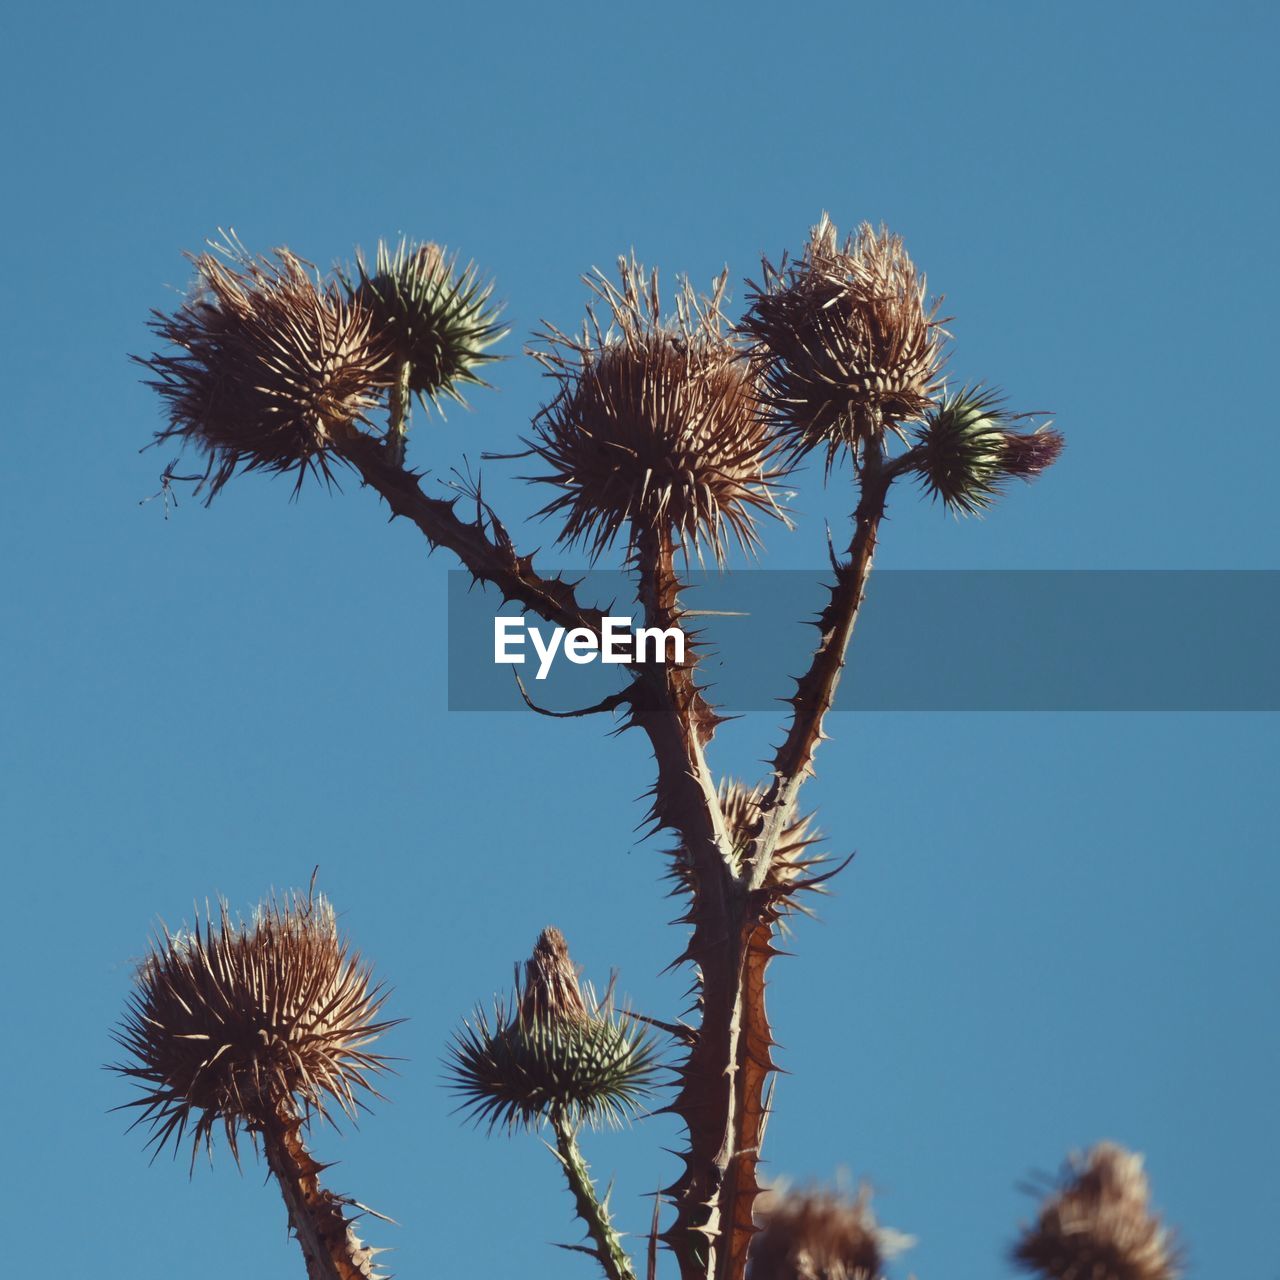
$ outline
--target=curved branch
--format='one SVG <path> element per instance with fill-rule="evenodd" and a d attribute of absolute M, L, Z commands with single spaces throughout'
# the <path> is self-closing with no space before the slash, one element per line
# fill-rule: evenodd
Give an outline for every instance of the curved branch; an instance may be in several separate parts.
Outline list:
<path fill-rule="evenodd" d="M 915 450 L 887 462 L 880 446 L 865 449 L 861 471 L 861 496 L 855 512 L 855 531 L 844 560 L 835 566 L 835 583 L 830 589 L 831 597 L 816 623 L 820 638 L 807 671 L 797 681 L 797 690 L 790 700 L 794 710 L 789 728 L 773 759 L 773 780 L 760 805 L 765 819 L 751 851 L 750 889 L 760 889 L 766 882 L 781 834 L 794 814 L 801 787 L 813 771 L 813 758 L 822 739 L 825 716 L 834 702 L 848 647 L 862 605 L 891 483 L 914 464 Z"/>
<path fill-rule="evenodd" d="M 520 676 L 513 668 L 513 675 L 522 698 L 526 705 L 537 714 L 550 718 L 578 718 L 610 711 L 631 701 L 633 688 L 629 687 L 606 697 L 596 704 L 589 707 L 567 711 L 555 711 L 538 706 L 532 701 Z"/>
<path fill-rule="evenodd" d="M 390 461 L 382 442 L 361 433 L 338 446 L 341 456 L 359 473 L 364 483 L 379 493 L 395 515 L 405 517 L 417 526 L 432 546 L 450 549 L 475 578 L 495 585 L 506 600 L 514 600 L 550 622 L 570 628 L 583 627 L 599 635 L 603 619 L 602 611 L 579 603 L 572 584 L 559 577 L 545 578 L 534 569 L 532 556 L 520 556 L 502 530 L 496 541 L 488 535 L 481 520 L 465 521 L 454 510 L 456 499 L 431 498 L 423 491 L 417 476 Z"/>

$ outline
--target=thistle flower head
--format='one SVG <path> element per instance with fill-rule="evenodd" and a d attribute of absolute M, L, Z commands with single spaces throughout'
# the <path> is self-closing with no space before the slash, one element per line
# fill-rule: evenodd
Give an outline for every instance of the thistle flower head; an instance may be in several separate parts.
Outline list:
<path fill-rule="evenodd" d="M 252 257 L 232 238 L 218 252 L 195 255 L 196 286 L 174 314 L 154 312 L 150 328 L 177 350 L 138 360 L 156 376 L 147 381 L 164 399 L 170 423 L 156 437 L 192 443 L 208 457 L 205 478 L 211 498 L 238 471 L 295 472 L 299 488 L 309 470 L 330 479 L 331 448 L 355 432 L 387 383 L 387 349 L 373 329 L 370 314 L 335 284 L 321 284 L 303 261 L 285 249 L 275 250 L 274 259 Z"/>
<path fill-rule="evenodd" d="M 1048 1280 L 1173 1280 L 1180 1272 L 1178 1252 L 1171 1233 L 1149 1207 L 1150 1191 L 1141 1156 L 1112 1143 L 1100 1143 L 1084 1156 L 1072 1156 L 1060 1184 L 1045 1200 L 1038 1218 L 1011 1251 L 1015 1264 Z"/>
<path fill-rule="evenodd" d="M 748 1280 L 877 1280 L 882 1275 L 885 1259 L 914 1243 L 910 1238 L 878 1226 L 870 1205 L 870 1191 L 865 1186 L 853 1198 L 826 1190 L 766 1192 L 757 1203 L 756 1216 L 759 1230 L 752 1243 L 747 1270 Z"/>
<path fill-rule="evenodd" d="M 582 992 L 562 934 L 549 928 L 541 936 L 510 1001 L 496 1001 L 491 1015 L 482 1007 L 456 1031 L 446 1061 L 449 1087 L 459 1096 L 461 1108 L 490 1127 L 534 1128 L 557 1113 L 577 1123 L 618 1125 L 636 1113 L 653 1088 L 659 1067 L 654 1040 L 634 1018 L 614 1011 L 609 997 L 599 1001 L 590 987 Z"/>
<path fill-rule="evenodd" d="M 531 450 L 551 468 L 536 478 L 562 490 L 541 514 L 563 513 L 562 543 L 583 542 L 594 559 L 611 545 L 622 531 L 632 538 L 637 530 L 669 531 L 700 556 L 704 545 L 720 563 L 731 539 L 748 550 L 759 543 L 754 520 L 760 512 L 780 514 L 773 495 L 780 470 L 774 463 L 776 448 L 760 412 L 756 378 L 724 330 L 721 302 L 727 274 L 719 279 L 710 298 L 698 299 L 686 281 L 678 293 L 674 318 L 662 318 L 656 271 L 649 277 L 633 258 L 619 260 L 620 285 L 615 286 L 598 272 L 586 281 L 610 313 L 603 330 L 591 308 L 581 336 L 573 339 L 550 327 L 542 336 L 546 348 L 534 353 L 558 386 L 555 397 L 536 418 Z"/>
<path fill-rule="evenodd" d="M 762 285 L 753 287 L 752 303 L 739 328 L 754 343 L 753 359 L 762 377 L 769 416 L 792 455 L 800 456 L 819 446 L 826 448 L 828 466 L 845 446 L 856 456 L 863 442 L 924 413 L 939 386 L 945 334 L 936 318 L 937 306 L 926 304 L 926 286 L 897 235 L 864 224 L 841 245 L 834 225 L 824 212 L 798 262 L 775 267 L 765 259 Z"/>
<path fill-rule="evenodd" d="M 379 240 L 372 271 L 357 254 L 357 282 L 348 284 L 354 300 L 371 316 L 374 331 L 389 344 L 394 365 L 409 364 L 409 389 L 425 405 L 429 400 L 438 406 L 445 396 L 462 403 L 461 389 L 465 384 L 485 385 L 477 370 L 499 358 L 486 352 L 509 331 L 498 323 L 502 306 L 491 301 L 493 286 L 483 280 L 473 262 L 459 268 L 456 257 L 434 244 L 401 240 L 394 250 Z"/>
<path fill-rule="evenodd" d="M 944 398 L 930 410 L 914 435 L 919 455 L 915 468 L 927 492 L 957 514 L 977 514 L 991 506 L 1010 477 L 1032 480 L 1057 460 L 1064 443 L 1059 432 L 1045 426 L 1031 433 L 1012 430 L 1013 417 L 1006 413 L 999 393 L 980 387 L 967 387 Z"/>
<path fill-rule="evenodd" d="M 156 1150 L 191 1133 L 194 1157 L 201 1146 L 210 1147 L 214 1125 L 222 1124 L 234 1154 L 241 1125 L 254 1132 L 291 1099 L 327 1120 L 331 1103 L 354 1116 L 362 1092 L 375 1093 L 370 1078 L 386 1068 L 386 1059 L 368 1048 L 393 1022 L 379 1018 L 386 991 L 373 983 L 369 966 L 340 938 L 333 909 L 323 897 L 294 897 L 264 903 L 248 924 L 232 919 L 224 903 L 215 922 L 210 912 L 189 931 L 172 934 L 163 929 L 139 969 L 124 1019 L 114 1036 L 130 1060 L 112 1069 L 140 1084 L 144 1094 L 129 1105 L 140 1108 L 139 1122 L 148 1122 Z"/>

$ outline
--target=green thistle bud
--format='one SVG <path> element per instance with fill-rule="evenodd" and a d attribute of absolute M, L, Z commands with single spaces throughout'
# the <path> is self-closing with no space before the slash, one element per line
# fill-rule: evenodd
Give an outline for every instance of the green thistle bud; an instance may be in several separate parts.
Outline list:
<path fill-rule="evenodd" d="M 977 514 L 991 505 L 998 494 L 1002 475 L 1001 465 L 1007 428 L 998 394 L 976 386 L 946 397 L 927 415 L 915 438 L 921 451 L 918 473 L 926 490 L 957 514 Z"/>
<path fill-rule="evenodd" d="M 534 1128 L 557 1114 L 574 1123 L 618 1125 L 639 1111 L 643 1099 L 651 1094 L 659 1066 L 655 1042 L 648 1032 L 626 1013 L 616 1013 L 609 999 L 598 1000 L 589 985 L 583 993 L 569 959 L 567 947 L 558 930 L 546 929 L 540 939 L 510 1002 L 496 1001 L 491 1017 L 482 1006 L 457 1030 L 446 1059 L 449 1087 L 460 1097 L 460 1108 L 492 1128 Z"/>
<path fill-rule="evenodd" d="M 465 384 L 485 385 L 476 370 L 498 358 L 485 352 L 509 331 L 497 323 L 502 306 L 490 302 L 493 284 L 485 283 L 472 263 L 458 270 L 456 256 L 449 258 L 439 245 L 401 240 L 394 252 L 380 240 L 372 273 L 357 253 L 358 284 L 347 283 L 355 300 L 372 316 L 374 332 L 389 343 L 396 366 L 409 365 L 408 388 L 426 406 L 428 399 L 437 406 L 445 395 L 462 404 L 460 387 Z"/>
<path fill-rule="evenodd" d="M 1033 432 L 1020 432 L 1010 429 L 1011 420 L 1027 415 L 1008 415 L 997 392 L 975 386 L 946 397 L 926 415 L 916 434 L 917 460 L 914 467 L 927 491 L 957 514 L 977 514 L 990 507 L 1009 478 L 1034 479 L 1056 461 L 1064 445 L 1062 435 L 1045 425 Z"/>

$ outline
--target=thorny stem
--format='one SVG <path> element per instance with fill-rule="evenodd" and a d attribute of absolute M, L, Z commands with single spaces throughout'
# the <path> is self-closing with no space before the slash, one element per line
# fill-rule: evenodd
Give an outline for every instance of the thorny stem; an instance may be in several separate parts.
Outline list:
<path fill-rule="evenodd" d="M 396 379 L 391 388 L 389 398 L 390 420 L 386 443 L 387 460 L 394 466 L 403 466 L 406 442 L 411 411 L 410 377 L 411 363 L 406 359 L 399 363 Z"/>
<path fill-rule="evenodd" d="M 301 1138 L 301 1121 L 290 1098 L 280 1101 L 273 1116 L 259 1127 L 267 1163 L 281 1190 L 291 1226 L 304 1255 L 309 1280 L 373 1280 L 381 1274 L 373 1262 L 376 1252 L 363 1245 L 344 1212 L 344 1201 L 321 1187 L 317 1178 L 323 1167 L 313 1159 Z"/>
<path fill-rule="evenodd" d="M 342 456 L 358 471 L 364 482 L 381 495 L 395 516 L 405 517 L 417 526 L 432 547 L 442 546 L 452 551 L 477 580 L 493 583 L 507 600 L 515 600 L 547 620 L 567 628 L 585 627 L 599 635 L 602 624 L 601 611 L 580 605 L 574 593 L 572 584 L 558 578 L 544 578 L 534 569 L 532 556 L 518 556 L 504 528 L 494 522 L 493 537 L 480 521 L 464 521 L 455 511 L 456 499 L 433 498 L 424 493 L 415 474 L 389 461 L 380 442 L 367 434 L 359 433 L 337 445 Z"/>
<path fill-rule="evenodd" d="M 575 1126 L 559 1109 L 550 1116 L 556 1139 L 556 1151 L 574 1199 L 577 1213 L 584 1223 L 595 1248 L 591 1251 L 600 1263 L 608 1280 L 636 1280 L 635 1272 L 609 1216 L 607 1204 L 598 1198 L 588 1167 L 577 1143 Z"/>
<path fill-rule="evenodd" d="M 766 818 L 740 874 L 703 749 L 718 721 L 695 687 L 693 664 L 653 664 L 637 669 L 630 702 L 631 721 L 648 735 L 658 769 L 652 815 L 657 826 L 676 832 L 691 863 L 694 896 L 688 919 L 694 931 L 683 957 L 698 968 L 700 1018 L 672 1108 L 690 1129 L 684 1172 L 669 1190 L 678 1214 L 663 1237 L 675 1252 L 683 1279 L 741 1280 L 753 1230 L 751 1210 L 757 1188 L 755 1173 L 765 1118 L 764 1085 L 775 1068 L 769 1053 L 772 1040 L 764 1006 L 764 971 L 771 957 L 776 908 L 763 889 L 779 838 L 793 814 L 834 696 L 871 565 L 889 486 L 907 467 L 911 454 L 887 463 L 879 444 L 864 453 L 855 531 L 846 559 L 838 565 L 831 600 L 819 619 L 820 643 L 793 699 L 795 715 L 774 761 L 774 780 L 762 803 Z M 475 576 L 554 624 L 601 631 L 602 613 L 579 603 L 571 583 L 537 573 L 531 556 L 521 556 L 495 515 L 461 520 L 452 501 L 427 497 L 414 474 L 391 462 L 379 442 L 363 434 L 340 445 L 342 453 L 397 514 L 409 518 L 434 546 L 448 547 Z M 649 627 L 681 625 L 671 534 L 639 530 L 636 541 L 640 596 Z"/>
<path fill-rule="evenodd" d="M 792 722 L 773 760 L 774 779 L 760 806 L 766 818 L 751 853 L 750 887 L 757 890 L 767 879 L 781 833 L 793 818 L 802 784 L 813 772 L 813 759 L 823 735 L 823 720 L 833 704 L 849 644 L 861 608 L 891 484 L 907 468 L 910 453 L 886 464 L 881 441 L 871 440 L 864 450 L 861 468 L 861 494 L 855 513 L 855 531 L 845 559 L 836 566 L 836 583 L 831 589 L 831 599 L 816 622 L 820 638 L 808 670 L 797 681 Z"/>

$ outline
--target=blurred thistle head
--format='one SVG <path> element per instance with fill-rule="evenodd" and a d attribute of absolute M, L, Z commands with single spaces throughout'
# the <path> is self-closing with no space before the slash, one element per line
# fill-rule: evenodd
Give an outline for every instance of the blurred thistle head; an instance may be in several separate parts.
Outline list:
<path fill-rule="evenodd" d="M 828 467 L 845 446 L 856 456 L 864 443 L 924 414 L 940 384 L 945 333 L 936 317 L 937 305 L 926 303 L 926 284 L 906 252 L 900 237 L 864 224 L 841 245 L 834 225 L 824 212 L 798 262 L 763 263 L 763 279 L 739 328 L 753 343 L 753 359 L 762 376 L 769 415 L 789 451 L 796 457 L 825 446 Z"/>
<path fill-rule="evenodd" d="M 1026 1230 L 1011 1252 L 1015 1264 L 1048 1280 L 1172 1280 L 1181 1273 L 1178 1252 L 1172 1234 L 1150 1208 L 1150 1191 L 1141 1156 L 1112 1143 L 1100 1143 L 1085 1155 L 1073 1155 L 1065 1169 L 1060 1184 L 1047 1195 L 1035 1224 Z"/>
<path fill-rule="evenodd" d="M 330 479 L 331 449 L 355 433 L 387 384 L 388 352 L 365 309 L 335 284 L 322 284 L 303 261 L 284 248 L 275 250 L 273 259 L 252 257 L 230 236 L 212 252 L 193 256 L 197 283 L 176 313 L 154 312 L 150 327 L 178 353 L 156 353 L 139 361 L 156 376 L 148 381 L 166 402 L 169 424 L 156 438 L 192 443 L 207 456 L 206 481 L 211 498 L 238 471 L 296 472 L 295 493 L 309 471 Z"/>
<path fill-rule="evenodd" d="M 748 551 L 759 545 L 755 522 L 759 512 L 782 515 L 775 501 L 777 448 L 760 411 L 757 382 L 740 350 L 725 333 L 721 306 L 727 273 L 719 278 L 710 297 L 698 299 L 686 280 L 677 294 L 675 316 L 663 319 L 656 272 L 647 277 L 635 259 L 619 259 L 620 286 L 598 272 L 586 282 L 608 310 L 608 325 L 602 330 L 592 307 L 580 338 L 572 338 L 551 327 L 541 336 L 546 348 L 533 353 L 557 384 L 556 397 L 537 415 L 531 449 L 551 470 L 535 478 L 562 490 L 540 514 L 564 513 L 561 542 L 584 544 L 594 559 L 625 533 L 631 543 L 639 531 L 669 533 L 700 558 L 705 547 L 718 563 L 724 560 L 731 539 Z"/>
<path fill-rule="evenodd" d="M 241 1125 L 252 1133 L 295 1103 L 327 1120 L 333 1103 L 353 1117 L 364 1093 L 374 1093 L 370 1077 L 386 1069 L 386 1059 L 368 1048 L 393 1022 L 378 1017 L 387 993 L 373 982 L 370 967 L 340 938 L 333 909 L 323 897 L 295 895 L 261 905 L 248 924 L 231 918 L 225 903 L 190 930 L 172 934 L 163 929 L 140 966 L 124 1018 L 114 1037 L 130 1059 L 112 1069 L 138 1083 L 144 1095 L 125 1106 L 141 1108 L 137 1123 L 148 1122 L 156 1150 L 190 1132 L 194 1158 L 202 1145 L 211 1150 L 214 1126 L 222 1124 L 234 1155 Z"/>
<path fill-rule="evenodd" d="M 1018 432 L 1011 425 L 1026 415 L 1008 415 L 998 393 L 975 385 L 946 396 L 930 410 L 915 433 L 916 457 L 914 468 L 927 492 L 957 515 L 977 514 L 991 506 L 1010 477 L 1033 480 L 1056 461 L 1065 443 L 1061 434 L 1046 425 L 1030 432 Z"/>
<path fill-rule="evenodd" d="M 757 1200 L 756 1217 L 758 1232 L 752 1243 L 747 1270 L 748 1280 L 880 1280 L 886 1259 L 915 1243 L 911 1238 L 879 1226 L 870 1206 L 871 1192 L 865 1185 L 852 1197 L 830 1190 L 817 1189 L 801 1191 L 768 1190 Z"/>
<path fill-rule="evenodd" d="M 581 990 L 563 935 L 552 927 L 543 931 L 509 1002 L 496 1001 L 492 1016 L 482 1007 L 456 1031 L 446 1059 L 448 1085 L 460 1098 L 459 1108 L 490 1128 L 535 1128 L 548 1119 L 559 1117 L 593 1126 L 620 1124 L 638 1113 L 644 1100 L 652 1093 L 660 1067 L 655 1042 L 643 1026 L 625 1012 L 614 1012 L 610 995 L 599 1001 L 591 987 Z"/>
<path fill-rule="evenodd" d="M 379 240 L 372 271 L 357 254 L 357 282 L 349 285 L 354 299 L 372 318 L 374 332 L 388 343 L 395 366 L 409 364 L 408 388 L 423 403 L 439 404 L 445 396 L 463 404 L 461 388 L 467 384 L 485 385 L 477 370 L 500 357 L 486 352 L 509 331 L 498 323 L 502 305 L 491 301 L 493 286 L 482 279 L 473 262 L 459 268 L 456 258 L 435 244 L 401 240 L 394 250 Z"/>

